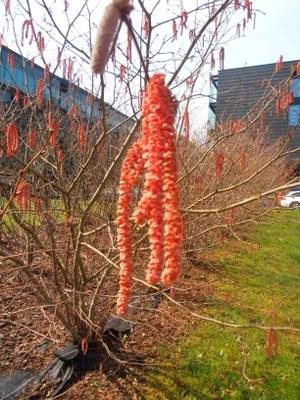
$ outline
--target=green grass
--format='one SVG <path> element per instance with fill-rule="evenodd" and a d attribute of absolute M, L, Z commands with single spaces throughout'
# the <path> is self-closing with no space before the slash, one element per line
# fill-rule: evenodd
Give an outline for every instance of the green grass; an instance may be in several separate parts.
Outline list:
<path fill-rule="evenodd" d="M 270 360 L 266 356 L 267 332 L 251 329 L 234 329 L 222 328 L 213 324 L 201 322 L 190 336 L 176 345 L 161 349 L 161 366 L 154 369 L 146 376 L 145 399 L 241 399 L 296 400 L 300 399 L 300 356 L 299 351 L 300 335 L 283 333 L 278 334 L 279 348 Z M 299 311 L 300 307 L 300 243 L 299 239 L 300 221 L 300 213 L 295 210 L 280 210 L 260 224 L 250 236 L 253 243 L 259 243 L 260 249 L 249 254 L 247 245 L 236 242 L 229 242 L 228 246 L 217 249 L 209 256 L 215 267 L 220 271 L 214 284 L 215 288 L 214 294 L 209 300 L 211 306 L 199 312 L 232 323 L 248 323 L 300 327 Z M 246 365 L 244 372 L 251 381 L 242 376 L 245 359 Z M 276 321 L 273 322 L 274 314 L 271 310 L 276 310 Z"/>

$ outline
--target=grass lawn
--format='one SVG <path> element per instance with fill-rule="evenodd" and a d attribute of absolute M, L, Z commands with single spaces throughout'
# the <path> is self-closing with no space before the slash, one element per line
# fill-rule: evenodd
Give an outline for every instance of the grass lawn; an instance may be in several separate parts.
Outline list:
<path fill-rule="evenodd" d="M 278 333 L 278 354 L 272 346 L 272 358 L 267 358 L 267 332 L 254 329 L 233 329 L 225 328 L 209 323 L 199 321 L 195 331 L 187 338 L 172 346 L 161 348 L 161 365 L 152 369 L 146 378 L 145 389 L 145 399 L 243 399 L 296 400 L 300 399 L 300 335 L 282 332 Z M 255 227 L 248 240 L 253 242 L 253 250 L 250 254 L 248 245 L 237 241 L 230 241 L 208 254 L 199 255 L 207 258 L 218 272 L 214 281 L 214 293 L 207 305 L 197 312 L 225 321 L 240 324 L 262 324 L 268 326 L 276 325 L 300 328 L 300 241 L 299 237 L 300 225 L 300 212 L 296 210 L 279 210 Z M 255 243 L 260 244 L 257 251 Z"/>

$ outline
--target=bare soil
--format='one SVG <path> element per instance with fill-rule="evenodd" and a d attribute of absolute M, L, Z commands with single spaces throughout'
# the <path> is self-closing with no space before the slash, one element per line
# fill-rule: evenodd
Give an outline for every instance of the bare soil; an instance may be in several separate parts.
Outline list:
<path fill-rule="evenodd" d="M 186 313 L 163 300 L 155 310 L 144 310 L 137 313 L 133 319 L 136 324 L 133 329 L 124 336 L 116 335 L 107 335 L 103 337 L 103 344 L 100 343 L 98 356 L 99 366 L 97 370 L 83 373 L 76 371 L 70 382 L 66 386 L 63 393 L 54 398 L 67 399 L 97 399 L 101 398 L 110 400 L 144 399 L 143 376 L 154 365 L 159 365 L 160 348 L 164 345 L 171 345 L 184 338 L 193 328 L 194 322 Z M 19 272 L 9 269 L 6 264 L 5 273 L 0 273 L 0 375 L 9 375 L 16 369 L 38 372 L 45 368 L 55 358 L 53 351 L 69 343 L 71 339 L 60 323 L 55 320 L 52 315 L 37 305 L 35 296 L 32 290 L 23 280 Z M 172 292 L 177 301 L 190 307 L 204 306 L 205 301 L 212 291 L 210 282 L 214 274 L 207 266 L 198 263 L 187 270 Z M 53 389 L 46 386 L 24 398 L 31 399 L 45 399 Z"/>

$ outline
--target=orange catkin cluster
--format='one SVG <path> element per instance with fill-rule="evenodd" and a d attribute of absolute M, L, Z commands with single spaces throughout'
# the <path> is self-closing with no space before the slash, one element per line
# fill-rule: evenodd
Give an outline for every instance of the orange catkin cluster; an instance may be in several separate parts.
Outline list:
<path fill-rule="evenodd" d="M 174 126 L 174 121 L 176 113 L 176 106 L 167 87 L 164 85 L 164 74 L 157 74 L 152 77 L 145 93 L 142 111 L 143 118 L 141 139 L 135 143 L 129 151 L 123 163 L 120 181 L 120 193 L 117 216 L 118 242 L 121 263 L 120 276 L 120 290 L 117 305 L 118 315 L 124 315 L 127 310 L 130 292 L 132 270 L 130 228 L 130 202 L 132 189 L 138 182 L 140 176 L 145 172 L 145 182 L 143 195 L 133 213 L 134 220 L 138 224 L 148 223 L 149 227 L 150 257 L 146 275 L 147 283 L 156 284 L 160 278 L 164 285 L 172 285 L 179 274 L 181 230 L 181 220 L 179 204 L 179 195 L 177 181 L 177 171 L 176 148 Z M 165 265 L 162 272 L 163 263 Z"/>

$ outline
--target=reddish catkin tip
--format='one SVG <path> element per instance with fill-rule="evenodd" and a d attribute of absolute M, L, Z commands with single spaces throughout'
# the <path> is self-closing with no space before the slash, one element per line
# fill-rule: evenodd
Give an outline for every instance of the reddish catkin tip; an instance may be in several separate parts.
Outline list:
<path fill-rule="evenodd" d="M 186 108 L 184 112 L 183 120 L 184 122 L 184 138 L 188 143 L 189 139 L 190 125 L 189 119 L 189 115 L 188 108 Z"/>
<path fill-rule="evenodd" d="M 91 66 L 92 72 L 97 73 L 103 74 L 105 71 L 105 67 L 108 61 L 114 36 L 120 19 L 122 11 L 126 10 L 126 9 L 130 10 L 130 0 L 114 0 L 105 7 L 104 13 L 99 25 L 96 38 L 95 44 L 92 52 L 91 59 Z"/>

